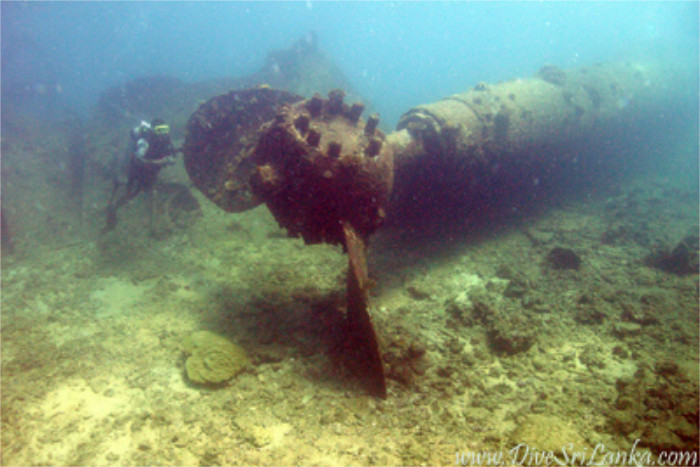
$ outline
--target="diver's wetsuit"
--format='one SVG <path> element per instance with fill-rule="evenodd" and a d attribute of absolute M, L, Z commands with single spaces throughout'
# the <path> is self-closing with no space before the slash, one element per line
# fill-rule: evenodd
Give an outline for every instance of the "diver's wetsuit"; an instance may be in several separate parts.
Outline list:
<path fill-rule="evenodd" d="M 116 210 L 138 195 L 143 190 L 148 194 L 149 213 L 149 224 L 153 231 L 153 204 L 152 193 L 158 174 L 163 167 L 174 164 L 174 156 L 176 152 L 171 142 L 168 134 L 156 134 L 151 125 L 146 122 L 142 122 L 139 126 L 131 130 L 131 142 L 127 152 L 121 161 L 117 161 L 113 180 L 114 186 L 107 211 L 107 221 L 102 233 L 110 231 L 117 225 Z M 125 186 L 125 192 L 114 202 L 115 197 L 121 186 Z"/>

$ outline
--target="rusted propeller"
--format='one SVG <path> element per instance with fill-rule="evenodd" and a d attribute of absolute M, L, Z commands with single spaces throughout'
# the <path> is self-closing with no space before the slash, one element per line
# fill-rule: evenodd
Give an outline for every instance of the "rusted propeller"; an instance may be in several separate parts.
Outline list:
<path fill-rule="evenodd" d="M 201 105 L 197 111 L 191 116 L 187 125 L 185 142 L 183 146 L 185 167 L 194 185 L 206 196 L 221 208 L 229 212 L 240 212 L 255 207 L 263 202 L 252 194 L 249 184 L 249 180 L 255 168 L 250 159 L 251 153 L 257 142 L 259 130 L 264 123 L 274 118 L 278 106 L 288 103 L 299 101 L 303 97 L 287 92 L 263 87 L 252 89 L 234 91 L 213 98 Z"/>
<path fill-rule="evenodd" d="M 379 346 L 368 311 L 369 299 L 368 293 L 369 287 L 369 282 L 367 266 L 367 244 L 348 223 L 344 223 L 343 227 L 349 262 L 346 293 L 347 311 L 347 338 L 354 341 L 356 350 L 354 357 L 358 359 L 356 367 L 362 370 L 364 384 L 370 393 L 382 398 L 386 398 L 386 384 Z"/>
<path fill-rule="evenodd" d="M 371 394 L 386 397 L 386 387 L 379 347 L 368 311 L 367 249 L 369 237 L 384 221 L 393 182 L 393 152 L 385 142 L 385 135 L 377 128 L 378 118 L 372 115 L 366 123 L 360 118 L 365 106 L 359 104 L 349 105 L 343 102 L 344 91 L 331 91 L 327 100 L 318 95 L 306 100 L 289 93 L 266 88 L 244 91 L 235 91 L 208 101 L 190 119 L 184 148 L 186 167 L 195 185 L 209 198 L 225 210 L 234 212 L 248 209 L 264 202 L 291 237 L 302 237 L 307 244 L 322 243 L 341 244 L 350 256 L 346 293 L 347 307 L 346 320 L 348 341 L 353 344 L 352 355 L 358 362 L 354 367 L 362 370 L 362 379 Z"/>

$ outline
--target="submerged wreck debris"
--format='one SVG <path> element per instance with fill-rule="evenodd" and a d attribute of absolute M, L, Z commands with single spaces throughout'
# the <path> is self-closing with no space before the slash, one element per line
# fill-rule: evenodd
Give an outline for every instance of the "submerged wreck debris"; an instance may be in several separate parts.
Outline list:
<path fill-rule="evenodd" d="M 409 110 L 400 120 L 397 131 L 386 136 L 377 129 L 378 117 L 370 116 L 366 123 L 361 119 L 363 104 L 346 105 L 343 91 L 331 91 L 326 100 L 317 94 L 309 99 L 270 89 L 239 90 L 210 100 L 191 116 L 184 148 L 186 167 L 195 185 L 210 199 L 227 211 L 242 211 L 264 202 L 291 237 L 302 237 L 307 244 L 323 242 L 342 245 L 349 255 L 346 325 L 354 330 L 355 344 L 366 364 L 364 378 L 371 394 L 386 396 L 383 366 L 368 310 L 366 253 L 370 235 L 385 221 L 389 212 L 396 216 L 415 216 L 424 222 L 439 210 L 454 218 L 474 207 L 491 206 L 494 196 L 517 206 L 513 193 L 526 193 L 529 199 L 532 191 L 549 181 L 576 176 L 598 150 L 613 142 L 621 144 L 650 135 L 648 129 L 678 103 L 694 102 L 685 81 L 689 75 L 657 62 L 625 62 L 565 71 L 549 66 L 536 78 L 515 80 L 493 85 L 480 84 L 470 91 Z M 565 267 L 578 268 L 580 258 L 566 258 Z M 525 350 L 531 342 L 527 339 L 513 351 Z M 600 172 L 600 160 L 588 162 Z"/>
<path fill-rule="evenodd" d="M 362 362 L 363 378 L 370 392 L 381 397 L 387 396 L 384 375 L 377 341 L 368 312 L 367 246 L 370 236 L 384 221 L 393 181 L 393 152 L 384 142 L 384 134 L 376 128 L 379 119 L 371 116 L 366 125 L 360 117 L 363 107 L 357 104 L 350 106 L 343 102 L 343 91 L 331 91 L 327 100 L 317 94 L 310 99 L 281 106 L 273 120 L 263 126 L 257 145 L 251 157 L 256 169 L 250 181 L 253 194 L 266 203 L 280 225 L 293 237 L 301 236 L 307 244 L 326 243 L 343 245 L 348 254 L 349 262 L 346 297 L 347 304 L 346 323 L 348 330 L 346 335 L 355 340 L 356 358 Z"/>
<path fill-rule="evenodd" d="M 250 161 L 250 153 L 257 142 L 257 134 L 262 124 L 270 120 L 275 116 L 277 106 L 287 103 L 299 101 L 301 97 L 287 92 L 265 88 L 232 91 L 227 94 L 215 97 L 203 104 L 190 118 L 186 128 L 187 135 L 183 148 L 185 154 L 184 163 L 190 178 L 195 186 L 208 198 L 221 208 L 229 212 L 240 212 L 254 207 L 263 202 L 252 194 L 249 184 L 249 180 L 255 168 Z"/>
<path fill-rule="evenodd" d="M 405 130 L 421 150 L 408 152 L 402 148 L 395 148 L 395 184 L 389 216 L 404 224 L 423 225 L 427 218 L 442 225 L 466 218 L 473 211 L 488 209 L 495 215 L 498 209 L 507 214 L 554 194 L 564 181 L 571 186 L 629 169 L 630 159 L 636 151 L 648 151 L 648 146 L 668 137 L 669 128 L 685 116 L 697 113 L 689 105 L 695 101 L 693 73 L 679 64 L 651 61 L 626 61 L 565 70 L 566 81 L 556 85 L 540 78 L 520 79 L 486 85 L 432 103 L 413 107 L 401 117 L 396 134 Z"/>
<path fill-rule="evenodd" d="M 566 73 L 562 70 L 556 66 L 552 65 L 543 65 L 538 72 L 538 76 L 544 81 L 559 86 L 563 86 L 566 81 Z"/>
<path fill-rule="evenodd" d="M 554 269 L 564 270 L 565 269 L 569 269 L 578 270 L 581 263 L 581 259 L 579 255 L 572 250 L 567 248 L 555 247 L 549 251 L 546 257 L 547 264 Z"/>
<path fill-rule="evenodd" d="M 241 211 L 265 202 L 281 226 L 293 237 L 302 237 L 307 244 L 326 243 L 342 245 L 349 255 L 346 325 L 360 352 L 356 356 L 365 362 L 361 367 L 371 393 L 383 397 L 387 394 L 377 341 L 368 312 L 368 283 L 366 257 L 369 237 L 384 221 L 393 181 L 393 152 L 385 142 L 385 135 L 377 129 L 378 117 L 372 116 L 366 124 L 360 117 L 364 108 L 361 104 L 347 105 L 342 91 L 331 91 L 327 100 L 318 95 L 303 101 L 289 93 L 267 89 L 256 89 L 242 92 L 233 92 L 208 101 L 189 119 L 187 139 L 184 146 L 186 167 L 195 185 L 219 206 L 228 211 Z"/>
<path fill-rule="evenodd" d="M 670 252 L 666 250 L 660 249 L 653 252 L 645 258 L 645 264 L 651 267 L 670 273 L 682 276 L 699 273 L 699 261 L 700 239 L 698 234 L 692 234 L 683 238 Z"/>
<path fill-rule="evenodd" d="M 384 134 L 376 128 L 376 121 L 371 118 L 366 125 L 360 118 L 356 108 L 344 104 L 342 91 L 332 91 L 327 100 L 317 95 L 308 100 L 281 107 L 272 121 L 264 125 L 252 158 L 256 168 L 251 180 L 253 194 L 265 202 L 281 226 L 287 229 L 289 236 L 301 236 L 307 244 L 321 243 L 342 244 L 347 248 L 346 232 L 348 224 L 365 242 L 384 220 L 393 180 L 393 154 L 384 141 Z"/>
<path fill-rule="evenodd" d="M 111 87 L 100 96 L 97 107 L 98 120 L 108 122 L 112 125 L 118 127 L 124 126 L 133 119 L 135 115 L 166 115 L 174 102 L 178 102 L 180 96 L 187 95 L 188 89 L 185 83 L 176 78 L 160 75 L 154 75 L 131 80 L 117 86 Z"/>
<path fill-rule="evenodd" d="M 361 238 L 349 223 L 343 222 L 345 241 L 349 259 L 346 294 L 347 309 L 346 320 L 346 336 L 354 342 L 349 342 L 353 351 L 357 367 L 365 376 L 364 380 L 370 393 L 382 397 L 386 397 L 386 388 L 385 375 L 378 343 L 368 310 L 369 295 L 368 297 L 369 281 L 367 267 L 367 242 Z"/>

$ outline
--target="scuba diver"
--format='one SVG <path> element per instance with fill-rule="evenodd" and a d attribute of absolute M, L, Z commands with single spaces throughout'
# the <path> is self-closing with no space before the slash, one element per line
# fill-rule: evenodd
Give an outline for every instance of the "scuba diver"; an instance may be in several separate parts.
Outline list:
<path fill-rule="evenodd" d="M 149 231 L 154 234 L 153 223 L 154 207 L 153 193 L 158 174 L 162 168 L 174 164 L 176 151 L 170 139 L 169 132 L 169 126 L 161 119 L 156 118 L 150 123 L 143 121 L 130 131 L 130 143 L 128 149 L 124 155 L 116 158 L 113 169 L 113 189 L 107 209 L 107 218 L 102 233 L 110 232 L 117 226 L 117 210 L 134 198 L 142 191 L 146 192 L 149 215 Z M 124 187 L 124 192 L 115 202 L 115 198 L 120 189 Z"/>

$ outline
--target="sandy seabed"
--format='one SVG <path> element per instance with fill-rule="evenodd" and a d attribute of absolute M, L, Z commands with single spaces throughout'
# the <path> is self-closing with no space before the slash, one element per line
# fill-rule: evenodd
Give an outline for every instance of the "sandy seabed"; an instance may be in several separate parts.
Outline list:
<path fill-rule="evenodd" d="M 635 450 L 655 457 L 664 452 L 698 451 L 698 275 L 673 275 L 644 265 L 650 246 L 659 241 L 671 246 L 698 225 L 696 193 L 673 189 L 667 180 L 638 180 L 609 195 L 559 205 L 478 233 L 414 238 L 390 227 L 373 238 L 370 271 L 378 285 L 372 290 L 371 313 L 380 339 L 389 380 L 386 401 L 367 396 L 354 377 L 336 363 L 323 324 L 323 309 L 343 294 L 346 260 L 339 247 L 303 245 L 300 239 L 286 239 L 264 207 L 240 215 L 226 215 L 199 196 L 203 215 L 192 225 L 159 239 L 147 237 L 138 201 L 119 214 L 133 221 L 104 236 L 93 236 L 61 247 L 49 246 L 2 257 L 2 465 L 105 465 L 316 464 L 320 465 L 467 464 L 478 452 L 505 453 L 505 463 L 537 463 L 535 458 L 511 449 L 518 444 L 564 456 L 563 445 L 588 456 Z M 181 341 L 198 330 L 211 330 L 243 347 L 251 358 L 251 365 L 222 387 L 202 387 L 187 381 Z M 554 269 L 545 258 L 554 247 L 570 248 L 581 257 L 580 269 Z"/>

